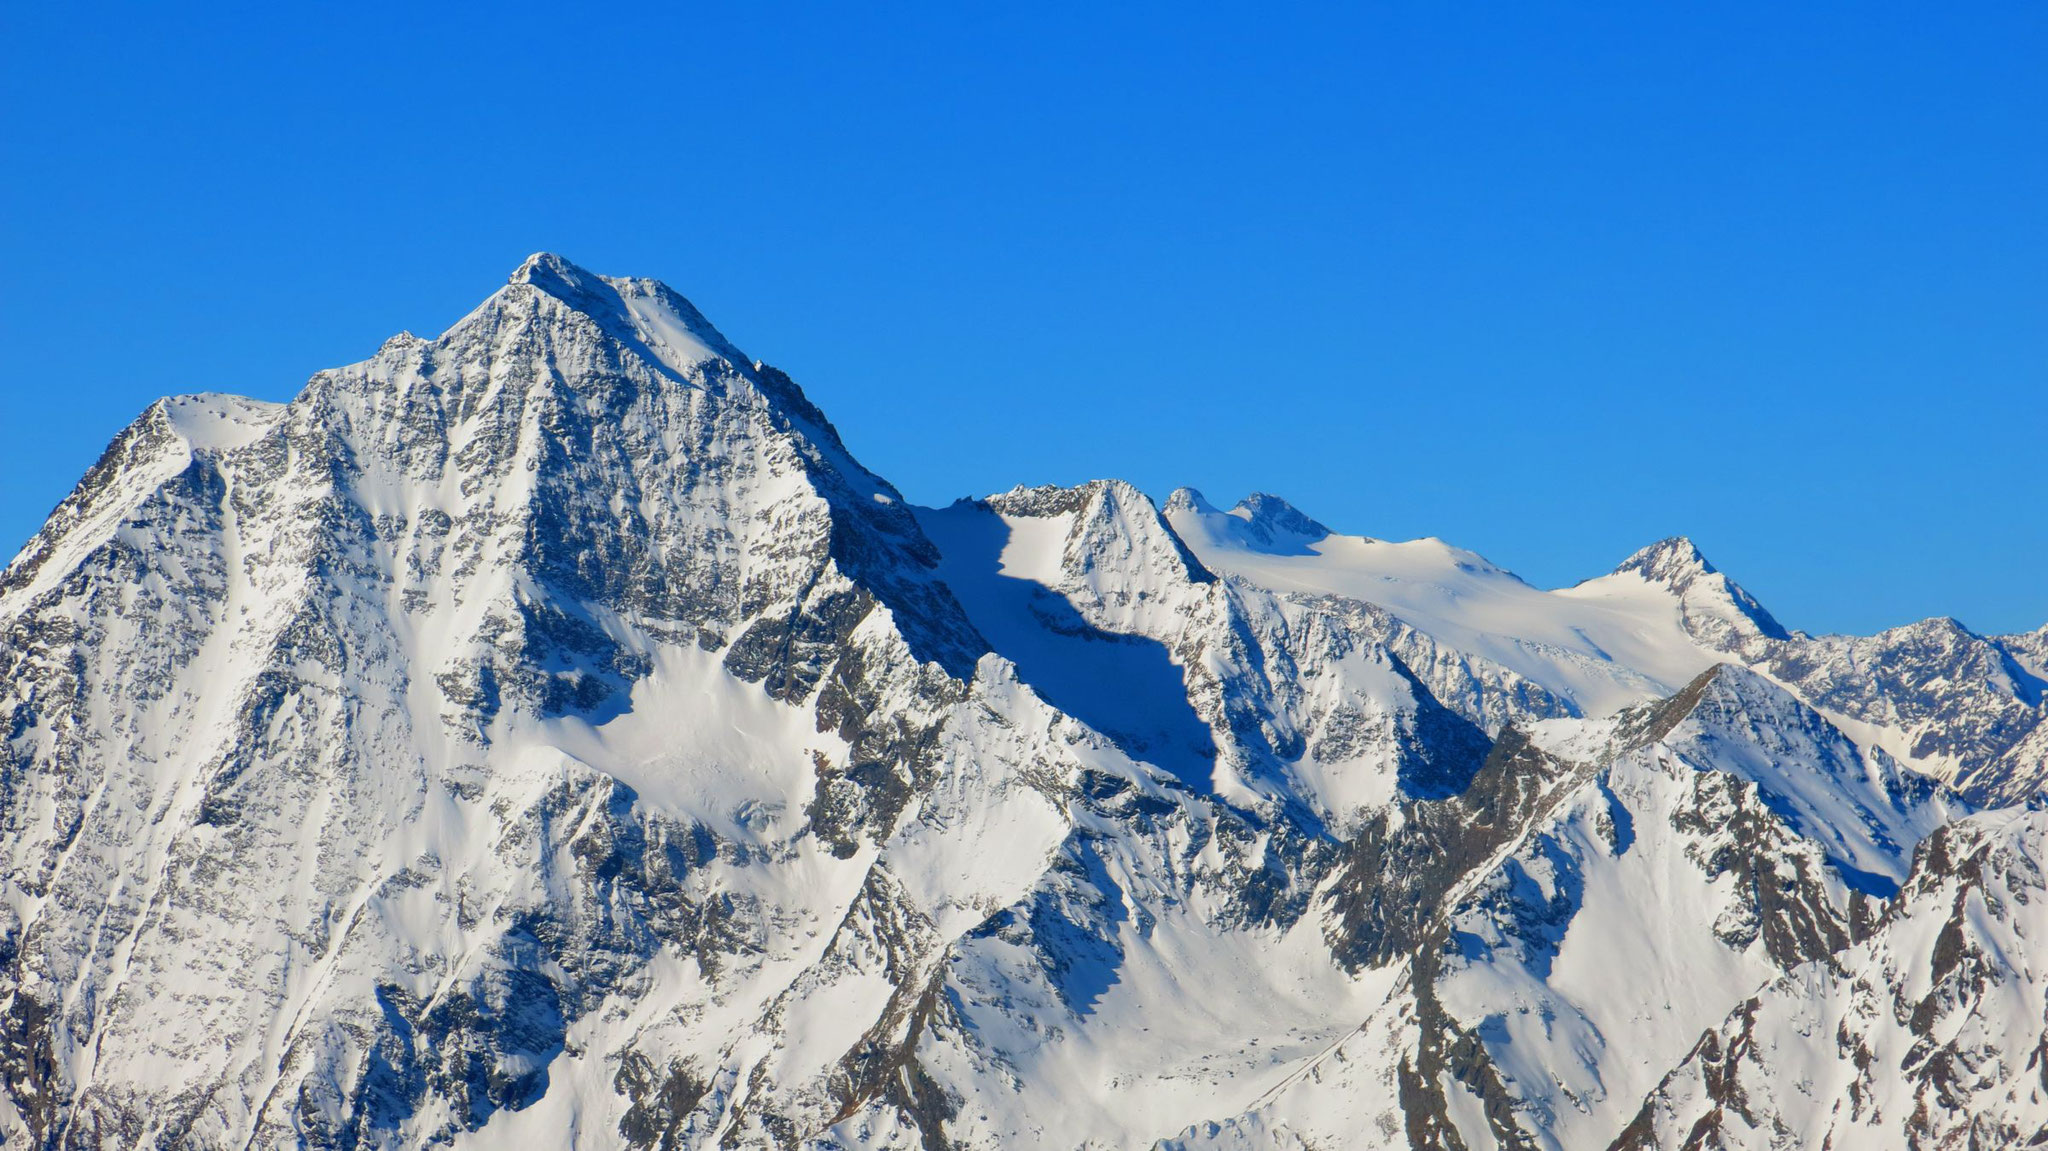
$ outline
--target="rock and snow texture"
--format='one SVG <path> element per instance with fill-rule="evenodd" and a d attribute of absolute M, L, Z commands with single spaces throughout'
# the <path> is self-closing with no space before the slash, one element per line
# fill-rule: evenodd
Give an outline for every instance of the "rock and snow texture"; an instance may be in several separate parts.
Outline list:
<path fill-rule="evenodd" d="M 1166 518 L 1203 566 L 1292 597 L 1336 596 L 1371 603 L 1492 676 L 1508 675 L 1538 685 L 1564 704 L 1569 714 L 1596 717 L 1675 691 L 1708 666 L 1725 661 L 1746 665 L 1782 684 L 1865 745 L 1987 799 L 2015 803 L 2048 784 L 2048 630 L 2012 636 L 1978 636 L 1953 619 L 1936 618 L 1867 637 L 1813 636 L 1788 631 L 1751 595 L 1711 565 L 1690 540 L 1674 537 L 1640 550 L 1607 575 L 1556 591 L 1535 588 L 1477 555 L 1432 538 L 1401 543 L 1331 533 L 1275 497 L 1259 495 L 1220 513 L 1198 493 L 1182 488 L 1166 504 Z"/>
<path fill-rule="evenodd" d="M 2048 1145 L 2048 1026 L 2048 974 L 2039 969 L 2040 941 L 2048 931 L 2048 813 L 2031 806 L 1987 813 L 1944 827 L 1923 844 L 1910 879 L 1866 939 L 1837 955 L 1792 970 L 1745 999 L 1661 1080 L 1615 1145 L 1628 1149 L 1697 1147 L 2009 1148 Z"/>
<path fill-rule="evenodd" d="M 600 277 L 544 254 L 439 338 L 393 337 L 366 363 L 320 374 L 288 405 L 206 394 L 161 401 L 123 433 L 0 578 L 0 1133 L 31 1148 L 675 1148 L 2011 1146 L 2048 1124 L 2041 864 L 2048 632 L 1988 638 L 1941 619 L 1862 639 L 1792 633 L 1683 539 L 1654 544 L 1599 580 L 1546 592 L 1450 544 L 1342 536 L 1269 494 L 1222 512 L 1185 488 L 1161 506 L 1122 482 L 1025 489 L 921 510 L 861 466 L 792 380 L 740 354 L 690 303 L 657 282 Z"/>

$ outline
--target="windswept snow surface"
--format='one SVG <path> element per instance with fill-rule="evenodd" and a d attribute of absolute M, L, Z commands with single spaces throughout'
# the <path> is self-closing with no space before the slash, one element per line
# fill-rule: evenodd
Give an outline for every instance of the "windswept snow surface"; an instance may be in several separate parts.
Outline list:
<path fill-rule="evenodd" d="M 1597 716 L 1674 691 L 1725 656 L 1703 647 L 1686 631 L 1678 605 L 1668 590 L 1632 572 L 1616 573 L 1561 590 L 1541 590 L 1472 552 L 1433 538 L 1396 542 L 1339 534 L 1287 533 L 1268 543 L 1244 529 L 1252 519 L 1248 507 L 1220 512 L 1186 489 L 1168 504 L 1167 519 L 1204 566 L 1281 592 L 1340 596 L 1375 604 L 1447 645 L 1510 670 L 1573 702 L 1584 714 Z"/>
<path fill-rule="evenodd" d="M 284 413 L 285 405 L 214 393 L 170 397 L 162 402 L 168 421 L 194 450 L 219 451 L 242 447 L 263 435 Z"/>

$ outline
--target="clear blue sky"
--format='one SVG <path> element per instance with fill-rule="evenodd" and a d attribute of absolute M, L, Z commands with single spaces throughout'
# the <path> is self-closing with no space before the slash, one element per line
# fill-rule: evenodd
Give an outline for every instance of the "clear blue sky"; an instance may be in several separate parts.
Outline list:
<path fill-rule="evenodd" d="M 762 6 L 382 5 L 118 6 L 18 4 L 0 16 L 0 341 L 0 551 L 22 543 L 113 434 L 158 394 L 216 389 L 284 400 L 316 369 L 361 359 L 397 329 L 439 332 L 541 248 L 607 273 L 659 276 L 692 297 L 737 344 L 797 376 L 863 459 L 922 503 L 1038 482 L 1121 476 L 1160 496 L 1186 482 L 1224 504 L 1255 488 L 1278 492 L 1338 529 L 1387 537 L 1444 536 L 1548 586 L 1599 573 L 1651 539 L 1684 532 L 1796 628 L 1865 631 L 1943 613 L 1990 632 L 2048 623 L 2048 6 L 2015 4 L 1198 6 Z"/>

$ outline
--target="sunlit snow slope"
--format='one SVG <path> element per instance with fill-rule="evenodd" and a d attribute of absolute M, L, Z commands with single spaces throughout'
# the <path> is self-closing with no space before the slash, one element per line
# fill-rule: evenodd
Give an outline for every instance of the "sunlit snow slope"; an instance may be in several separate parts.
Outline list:
<path fill-rule="evenodd" d="M 2043 1127 L 2039 821 L 2047 633 L 1987 638 L 1940 619 L 1865 638 L 1791 633 L 1681 538 L 1651 545 L 1603 578 L 1548 592 L 1449 544 L 1340 537 L 1269 495 L 1220 512 L 1184 489 L 1162 508 L 1126 482 L 1021 488 L 932 510 L 905 505 L 784 373 L 739 353 L 691 303 L 657 281 L 602 277 L 543 253 L 438 337 L 394 336 L 363 363 L 319 373 L 286 405 L 209 394 L 163 400 L 137 418 L 0 576 L 0 1126 L 8 1148 L 862 1148 L 1522 1148 L 2015 1145 Z"/>
<path fill-rule="evenodd" d="M 1792 634 L 1683 538 L 1668 539 L 1632 555 L 1612 573 L 1562 589 L 1540 590 L 1476 554 L 1432 538 L 1399 543 L 1334 533 L 1275 497 L 1256 494 L 1225 513 L 1191 489 L 1180 489 L 1167 503 L 1166 518 L 1205 567 L 1292 595 L 1343 597 L 1371 603 L 1457 652 L 1540 685 L 1569 703 L 1575 714 L 1597 716 L 1674 691 L 1703 669 L 1723 660 L 1742 662 L 1786 685 L 1864 742 L 1931 774 L 2007 799 L 2027 794 L 2043 782 L 2043 744 L 2025 740 L 2042 727 L 2045 681 L 2034 635 L 1979 638 L 1951 620 L 1931 620 L 1867 638 Z"/>

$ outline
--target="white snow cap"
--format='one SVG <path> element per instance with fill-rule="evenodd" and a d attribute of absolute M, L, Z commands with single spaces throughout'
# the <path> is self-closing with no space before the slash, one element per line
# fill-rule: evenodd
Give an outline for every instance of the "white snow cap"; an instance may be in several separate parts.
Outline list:
<path fill-rule="evenodd" d="M 509 276 L 508 285 L 529 285 L 597 321 L 614 335 L 645 345 L 671 367 L 682 368 L 719 358 L 745 371 L 753 361 L 729 341 L 690 301 L 661 281 L 642 278 L 619 278 L 597 275 L 554 253 L 540 252 L 530 256 Z"/>
<path fill-rule="evenodd" d="M 1776 639 L 1789 638 L 1789 633 L 1752 595 L 1712 565 L 1689 537 L 1672 536 L 1637 551 L 1615 569 L 1614 575 L 1633 573 L 1650 583 L 1667 588 L 1693 607 L 1693 600 L 1733 621 L 1744 621 L 1759 634 Z"/>
<path fill-rule="evenodd" d="M 1666 538 L 1640 549 L 1617 566 L 1616 572 L 1637 572 L 1646 579 L 1670 585 L 1717 571 L 1691 539 L 1681 535 Z"/>

